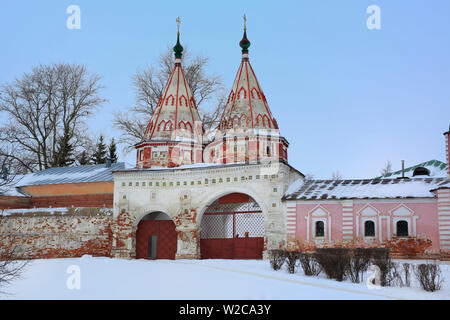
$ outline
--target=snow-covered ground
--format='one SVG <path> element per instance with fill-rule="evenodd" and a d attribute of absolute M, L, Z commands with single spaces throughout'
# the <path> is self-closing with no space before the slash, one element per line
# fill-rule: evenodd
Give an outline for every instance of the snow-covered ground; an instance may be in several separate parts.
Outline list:
<path fill-rule="evenodd" d="M 315 277 L 304 276 L 301 267 L 296 274 L 288 274 L 285 269 L 275 271 L 271 269 L 268 261 L 252 260 L 159 260 L 155 261 L 143 260 L 124 260 L 84 256 L 83 258 L 35 260 L 28 265 L 22 279 L 17 280 L 3 290 L 9 292 L 9 295 L 0 295 L 0 299 L 161 299 L 168 300 L 179 299 L 208 300 L 212 299 L 239 300 L 264 299 L 450 299 L 450 264 L 440 264 L 446 280 L 441 291 L 430 293 L 423 291 L 413 279 L 412 288 L 398 288 L 386 287 L 379 289 L 368 289 L 365 283 L 356 284 L 346 281 L 340 283 L 326 278 L 322 275 Z M 76 284 L 77 269 L 79 271 L 80 289 L 69 289 L 67 283 Z"/>

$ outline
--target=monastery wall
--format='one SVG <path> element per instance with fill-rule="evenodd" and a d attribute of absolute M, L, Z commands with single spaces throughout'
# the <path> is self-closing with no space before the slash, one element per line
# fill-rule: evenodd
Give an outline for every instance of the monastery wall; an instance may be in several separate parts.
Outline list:
<path fill-rule="evenodd" d="M 85 254 L 97 256 L 110 256 L 113 239 L 113 227 L 112 209 L 98 208 L 45 208 L 40 209 L 0 210 L 0 254 L 13 250 L 15 255 L 23 259 L 55 258 L 70 257 L 79 257 Z"/>

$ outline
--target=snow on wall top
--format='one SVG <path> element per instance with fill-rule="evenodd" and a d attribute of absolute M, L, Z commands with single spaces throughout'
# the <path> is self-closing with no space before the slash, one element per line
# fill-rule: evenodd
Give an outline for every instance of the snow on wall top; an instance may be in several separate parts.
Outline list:
<path fill-rule="evenodd" d="M 106 164 L 88 165 L 83 166 L 63 167 L 52 168 L 25 175 L 21 180 L 17 182 L 16 187 L 34 185 L 57 184 L 91 182 L 113 181 L 112 171 L 124 169 L 126 165 L 122 162 L 117 163 L 113 163 L 110 167 L 106 167 Z"/>
<path fill-rule="evenodd" d="M 447 179 L 443 178 L 414 178 L 412 179 L 375 179 L 353 180 L 309 180 L 299 185 L 295 188 L 288 188 L 289 192 L 285 192 L 284 199 L 289 200 L 313 200 L 336 199 L 369 199 L 392 198 L 436 197 L 430 190 L 439 188 L 442 183 Z"/>

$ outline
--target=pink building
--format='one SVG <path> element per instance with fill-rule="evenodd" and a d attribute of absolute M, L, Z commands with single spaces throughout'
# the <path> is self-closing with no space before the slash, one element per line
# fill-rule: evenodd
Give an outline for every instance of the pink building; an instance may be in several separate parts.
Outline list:
<path fill-rule="evenodd" d="M 284 197 L 286 204 L 287 234 L 291 245 L 311 247 L 332 246 L 388 246 L 399 256 L 425 256 L 439 254 L 443 257 L 449 256 L 450 248 L 450 170 L 448 165 L 433 160 L 431 166 L 446 170 L 446 176 L 430 177 L 430 168 L 419 166 L 407 169 L 410 177 L 405 174 L 387 179 L 383 178 L 356 180 L 321 180 L 299 181 L 290 186 Z M 449 132 L 444 133 L 448 160 Z"/>

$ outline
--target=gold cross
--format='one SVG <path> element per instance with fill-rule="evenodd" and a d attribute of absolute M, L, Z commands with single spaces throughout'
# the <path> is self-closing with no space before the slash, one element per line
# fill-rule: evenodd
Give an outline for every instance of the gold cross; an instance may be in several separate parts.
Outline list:
<path fill-rule="evenodd" d="M 179 29 L 181 22 L 180 17 L 177 17 L 176 21 L 177 23 L 177 31 L 179 35 Z"/>
<path fill-rule="evenodd" d="M 246 20 L 246 16 L 245 13 L 243 17 L 244 21 L 244 31 L 246 31 L 246 24 L 247 18 Z"/>

